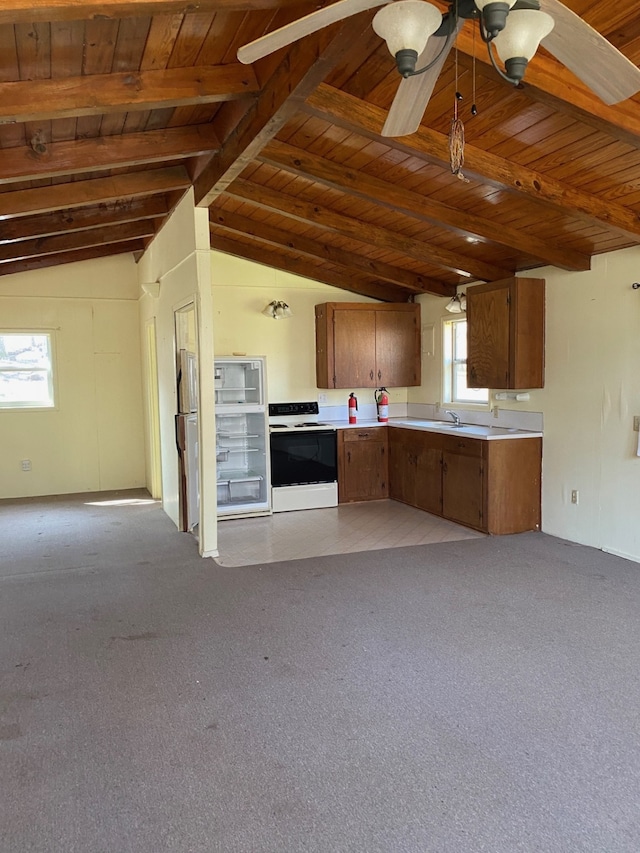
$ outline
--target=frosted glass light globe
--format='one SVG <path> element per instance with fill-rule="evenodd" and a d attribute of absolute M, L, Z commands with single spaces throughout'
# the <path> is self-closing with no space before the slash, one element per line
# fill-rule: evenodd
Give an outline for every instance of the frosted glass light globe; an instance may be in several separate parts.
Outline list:
<path fill-rule="evenodd" d="M 372 23 L 374 31 L 385 40 L 391 55 L 395 57 L 400 50 L 414 50 L 418 55 L 422 53 L 430 36 L 434 34 L 442 22 L 442 14 L 436 7 L 424 0 L 397 0 L 381 8 L 376 14 Z"/>
<path fill-rule="evenodd" d="M 487 6 L 493 3 L 497 2 L 497 0 L 474 0 L 476 7 L 481 11 Z M 515 5 L 516 0 L 501 0 L 499 1 L 507 4 L 510 9 Z"/>
<path fill-rule="evenodd" d="M 521 57 L 529 61 L 534 55 L 542 39 L 546 37 L 552 30 L 555 22 L 551 16 L 541 11 L 521 9 L 511 11 L 508 16 L 506 26 L 492 41 L 503 64 L 512 58 Z"/>

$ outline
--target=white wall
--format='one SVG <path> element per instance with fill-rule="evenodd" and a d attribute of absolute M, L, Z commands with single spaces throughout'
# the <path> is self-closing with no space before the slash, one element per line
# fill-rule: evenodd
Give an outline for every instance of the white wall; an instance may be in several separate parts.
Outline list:
<path fill-rule="evenodd" d="M 373 402 L 373 389 L 319 390 L 316 385 L 315 360 L 315 305 L 327 302 L 372 302 L 376 301 L 349 292 L 218 252 L 212 252 L 212 267 L 214 302 L 215 353 L 221 356 L 236 353 L 266 356 L 269 402 L 317 400 L 319 392 L 327 395 L 327 405 L 346 406 L 349 391 L 356 391 L 361 401 Z M 293 318 L 276 321 L 260 313 L 271 300 L 282 300 L 292 308 Z M 407 402 L 407 389 L 390 390 L 390 402 Z"/>
<path fill-rule="evenodd" d="M 208 210 L 194 207 L 193 193 L 189 190 L 139 262 L 139 280 L 141 285 L 150 282 L 160 282 L 159 296 L 142 295 L 140 300 L 141 312 L 140 320 L 143 330 L 151 319 L 155 319 L 158 359 L 158 377 L 149 377 L 145 364 L 145 389 L 154 381 L 158 383 L 163 507 L 175 524 L 179 525 L 179 470 L 175 439 L 175 416 L 177 412 L 176 360 L 174 312 L 192 301 L 195 306 L 198 338 L 200 460 L 200 503 L 199 548 L 202 555 L 215 554 L 217 548 L 215 466 L 215 455 L 213 399 L 213 344 L 210 257 L 208 223 Z"/>
<path fill-rule="evenodd" d="M 595 257 L 590 272 L 570 273 L 550 267 L 533 271 L 529 275 L 546 279 L 546 372 L 545 389 L 531 391 L 529 403 L 499 402 L 500 409 L 544 412 L 543 500 L 542 513 L 544 532 L 640 560 L 640 459 L 636 455 L 638 433 L 633 432 L 633 415 L 640 415 L 640 291 L 633 290 L 630 285 L 640 278 L 640 249 L 635 248 Z M 423 356 L 423 387 L 409 390 L 409 401 L 434 403 L 441 400 L 441 324 L 446 300 L 423 296 L 423 324 L 434 324 L 436 335 L 435 356 Z M 571 504 L 571 490 L 579 490 L 579 504 Z"/>
<path fill-rule="evenodd" d="M 640 560 L 640 458 L 636 455 L 638 436 L 633 430 L 633 414 L 640 414 L 640 291 L 634 291 L 630 285 L 639 278 L 640 249 L 631 249 L 594 258 L 590 273 L 568 273 L 548 268 L 540 272 L 547 281 L 547 363 L 545 391 L 540 394 L 545 414 L 545 445 L 543 517 L 544 529 L 550 533 Z M 570 504 L 571 489 L 579 489 L 579 505 Z"/>
<path fill-rule="evenodd" d="M 137 274 L 131 254 L 0 277 L 0 329 L 5 330 L 53 330 L 55 354 L 56 407 L 52 410 L 0 410 L 0 497 L 4 498 L 144 487 L 145 479 Z M 33 470 L 23 473 L 19 462 L 30 458 Z"/>

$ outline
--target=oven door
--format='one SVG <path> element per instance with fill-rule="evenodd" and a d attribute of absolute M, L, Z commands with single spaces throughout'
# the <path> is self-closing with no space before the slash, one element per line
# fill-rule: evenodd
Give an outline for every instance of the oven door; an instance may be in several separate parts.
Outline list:
<path fill-rule="evenodd" d="M 270 439 L 271 470 L 272 486 L 276 487 L 314 483 L 329 483 L 337 481 L 337 434 L 335 430 L 308 430 L 302 429 L 282 432 L 271 432 Z"/>

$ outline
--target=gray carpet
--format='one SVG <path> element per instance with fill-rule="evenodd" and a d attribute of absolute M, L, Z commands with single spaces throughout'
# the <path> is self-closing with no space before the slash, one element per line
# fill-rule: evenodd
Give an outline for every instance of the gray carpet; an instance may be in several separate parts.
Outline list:
<path fill-rule="evenodd" d="M 198 558 L 192 537 L 177 533 L 157 505 L 87 506 L 80 500 L 0 502 L 1 565 L 0 824 L 2 853 L 223 853 L 512 853 L 516 851 L 634 853 L 640 850 L 640 631 L 640 565 L 539 534 L 481 539 L 243 568 L 223 568 Z"/>

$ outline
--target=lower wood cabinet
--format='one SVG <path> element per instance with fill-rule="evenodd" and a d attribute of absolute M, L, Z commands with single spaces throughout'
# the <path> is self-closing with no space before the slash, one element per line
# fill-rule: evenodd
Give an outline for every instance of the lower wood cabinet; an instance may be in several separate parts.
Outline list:
<path fill-rule="evenodd" d="M 374 427 L 367 429 L 350 428 L 338 430 L 338 495 L 339 503 L 381 499 L 389 497 L 388 484 L 388 429 L 384 427 Z"/>
<path fill-rule="evenodd" d="M 481 442 L 476 440 L 470 446 L 459 449 L 451 448 L 443 448 L 442 455 L 442 515 L 450 520 L 479 529 L 485 529 L 485 503 L 484 499 L 485 489 L 485 464 L 482 451 Z M 469 441 L 459 443 L 468 445 Z"/>
<path fill-rule="evenodd" d="M 417 430 L 389 428 L 389 497 L 396 499 L 462 524 L 491 534 L 506 534 L 540 529 L 542 440 L 537 438 L 495 440 L 489 441 Z"/>
<path fill-rule="evenodd" d="M 441 449 L 429 442 L 420 440 L 425 433 L 412 430 L 390 428 L 389 433 L 389 496 L 393 498 L 432 513 L 442 514 L 442 491 L 441 478 L 442 456 Z"/>

